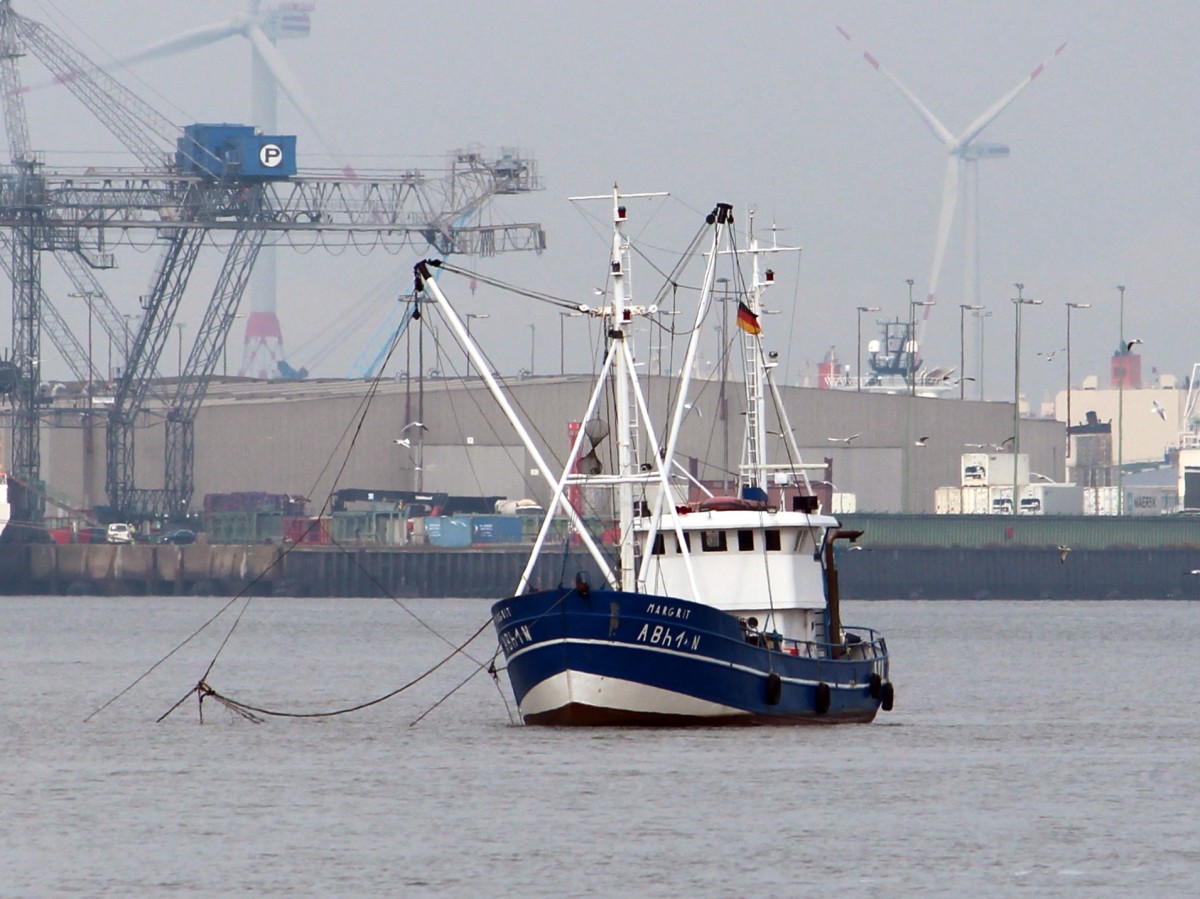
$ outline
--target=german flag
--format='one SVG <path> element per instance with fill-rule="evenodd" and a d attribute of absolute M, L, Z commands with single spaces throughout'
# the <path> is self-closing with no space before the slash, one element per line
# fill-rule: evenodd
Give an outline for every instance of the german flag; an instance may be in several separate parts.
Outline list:
<path fill-rule="evenodd" d="M 759 335 L 761 331 L 758 318 L 744 302 L 739 300 L 737 314 L 737 325 L 744 331 L 752 335 Z"/>

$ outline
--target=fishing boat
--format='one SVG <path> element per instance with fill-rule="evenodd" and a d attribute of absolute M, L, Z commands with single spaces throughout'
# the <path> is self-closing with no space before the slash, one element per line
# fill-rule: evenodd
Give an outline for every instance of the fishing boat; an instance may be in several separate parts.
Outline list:
<path fill-rule="evenodd" d="M 634 321 L 655 314 L 656 307 L 636 304 L 629 293 L 630 243 L 625 235 L 628 199 L 646 194 L 621 194 L 615 187 L 611 195 L 574 200 L 612 200 L 613 234 L 604 305 L 576 309 L 603 320 L 608 350 L 561 476 L 547 476 L 553 495 L 529 561 L 512 596 L 493 605 L 493 620 L 521 720 L 528 725 L 618 725 L 655 726 L 869 722 L 895 700 L 885 639 L 873 629 L 846 626 L 841 619 L 835 556 L 859 536 L 819 509 L 803 461 L 772 376 L 777 354 L 762 351 L 762 295 L 773 279 L 770 270 L 760 274 L 759 255 L 786 248 L 736 245 L 731 206 L 719 203 L 705 219 L 711 234 L 700 298 L 664 440 L 660 445 L 631 348 Z M 702 324 L 711 307 L 718 259 L 750 260 L 750 276 L 737 300 L 746 385 L 746 427 L 737 493 L 689 503 L 678 499 L 675 453 L 681 425 L 694 404 L 687 402 Z M 534 564 L 548 542 L 555 513 L 569 520 L 575 537 L 587 547 L 600 573 L 596 583 L 583 571 L 548 589 L 533 584 Z M 438 305 L 541 471 L 551 472 L 465 328 L 429 270 L 436 262 L 418 264 L 416 286 Z M 599 547 L 569 497 L 573 489 L 602 486 L 614 490 L 618 523 L 615 547 Z M 770 463 L 766 457 L 768 401 L 773 406 L 786 447 L 786 462 Z M 605 474 L 595 451 L 611 430 L 596 410 L 613 409 L 615 471 Z M 786 484 L 796 487 L 786 509 Z"/>

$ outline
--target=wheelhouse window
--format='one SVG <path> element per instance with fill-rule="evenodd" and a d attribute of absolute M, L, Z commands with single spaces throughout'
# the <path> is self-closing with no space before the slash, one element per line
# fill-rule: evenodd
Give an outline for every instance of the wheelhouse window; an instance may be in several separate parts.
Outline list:
<path fill-rule="evenodd" d="M 689 552 L 691 548 L 690 541 L 690 534 L 684 531 L 683 536 L 683 542 L 682 546 L 676 542 L 676 552 L 680 554 L 685 546 Z"/>
<path fill-rule="evenodd" d="M 701 532 L 701 547 L 704 552 L 723 552 L 727 551 L 727 541 L 726 532 L 722 530 L 706 530 Z"/>
<path fill-rule="evenodd" d="M 664 536 L 661 532 L 655 535 L 651 551 L 651 555 L 663 555 L 665 552 L 665 541 Z"/>
<path fill-rule="evenodd" d="M 766 551 L 780 551 L 781 547 L 781 537 L 779 529 L 769 529 L 764 532 L 765 544 Z"/>
<path fill-rule="evenodd" d="M 747 529 L 737 530 L 738 550 L 742 552 L 749 552 L 754 550 L 754 531 Z"/>

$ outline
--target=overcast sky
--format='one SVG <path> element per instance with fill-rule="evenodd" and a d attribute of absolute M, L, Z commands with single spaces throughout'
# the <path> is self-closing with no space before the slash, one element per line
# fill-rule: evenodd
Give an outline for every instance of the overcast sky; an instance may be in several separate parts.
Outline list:
<path fill-rule="evenodd" d="M 792 383 L 834 346 L 845 362 L 855 358 L 856 305 L 879 305 L 884 315 L 906 317 L 909 277 L 919 298 L 928 287 L 947 154 L 893 86 L 861 57 L 868 49 L 956 133 L 1067 42 L 1067 48 L 982 136 L 1012 147 L 1008 159 L 980 163 L 981 299 L 994 313 L 985 330 L 987 394 L 1011 398 L 1014 281 L 1046 305 L 1026 311 L 1022 384 L 1035 404 L 1066 384 L 1063 354 L 1048 364 L 1034 356 L 1065 345 L 1065 302 L 1092 303 L 1072 318 L 1073 375 L 1105 372 L 1118 341 L 1118 284 L 1126 285 L 1126 335 L 1143 339 L 1143 367 L 1186 376 L 1199 357 L 1193 324 L 1199 292 L 1200 184 L 1192 141 L 1200 132 L 1199 6 L 1193 2 L 697 3 L 673 2 L 410 4 L 380 0 L 318 0 L 310 38 L 280 44 L 324 127 L 360 168 L 438 167 L 449 149 L 469 144 L 521 147 L 538 159 L 546 190 L 498 204 L 497 218 L 544 223 L 550 244 L 546 253 L 464 262 L 488 273 L 587 301 L 606 266 L 605 211 L 573 209 L 567 196 L 605 192 L 615 180 L 630 191 L 671 191 L 672 200 L 630 204 L 635 229 L 663 247 L 682 246 L 715 201 L 758 206 L 760 223 L 785 228 L 780 240 L 804 246 L 802 261 L 777 265 L 781 282 L 767 302 L 786 313 L 767 321 L 769 335 L 788 357 Z M 286 254 L 280 254 L 279 312 L 293 364 L 311 366 L 315 375 L 345 376 L 409 278 L 413 256 Z M 95 58 L 127 54 L 158 40 L 236 15 L 246 3 L 112 0 L 103 6 L 81 0 L 13 0 L 18 11 L 56 26 Z M 175 122 L 248 120 L 250 45 L 235 38 L 188 55 L 138 66 L 131 87 Z M 560 321 L 552 309 L 518 304 L 482 289 L 462 297 L 465 308 L 493 315 L 475 326 L 502 371 L 527 366 L 533 337 L 538 371 L 557 371 Z M 44 91 L 28 95 L 32 144 L 61 166 L 122 161 L 118 147 L 71 98 Z M 923 349 L 931 364 L 958 365 L 963 251 L 960 207 Z M 106 286 L 131 311 L 149 279 L 148 256 L 126 251 Z M 279 131 L 298 134 L 302 167 L 335 165 L 292 108 L 281 102 Z M 363 311 L 364 326 L 317 359 L 321 336 Z M 179 318 L 198 322 L 211 281 L 188 297 Z M 566 321 L 568 355 L 585 350 L 583 324 Z M 69 316 L 83 335 L 87 317 L 77 309 Z M 27 83 L 40 77 L 32 62 L 22 72 Z"/>

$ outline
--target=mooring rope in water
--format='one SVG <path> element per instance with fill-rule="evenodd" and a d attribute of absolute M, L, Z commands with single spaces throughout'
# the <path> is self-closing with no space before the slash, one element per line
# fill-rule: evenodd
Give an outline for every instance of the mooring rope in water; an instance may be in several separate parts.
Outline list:
<path fill-rule="evenodd" d="M 216 621 L 236 602 L 244 599 L 245 603 L 222 640 L 199 682 L 156 721 L 162 722 L 192 695 L 200 694 L 202 720 L 202 704 L 204 696 L 210 696 L 232 709 L 237 708 L 241 714 L 256 711 L 253 707 L 222 696 L 207 684 L 207 680 L 223 650 L 230 640 L 253 598 L 249 593 L 258 584 L 299 544 L 293 543 L 281 547 L 268 565 L 213 615 L 121 690 L 85 717 L 85 724 L 123 697 Z M 372 380 L 370 387 L 356 409 L 356 420 L 351 418 L 338 441 L 338 446 L 349 437 L 349 446 L 334 478 L 333 486 L 321 507 L 318 520 L 330 505 L 333 493 L 347 466 L 351 454 L 361 434 L 368 412 L 382 380 L 382 374 L 399 343 L 397 333 L 378 373 Z M 423 621 L 363 569 L 383 594 L 393 601 L 429 630 L 455 649 L 437 666 L 391 694 L 361 706 L 366 707 L 382 701 L 418 682 L 454 655 L 462 653 L 478 665 L 482 663 L 462 651 L 486 627 L 486 623 L 464 644 L 456 646 Z M 332 464 L 335 454 L 331 452 L 317 477 L 318 483 Z M 314 715 L 293 715 L 293 717 L 314 717 Z M 353 557 L 338 543 L 343 552 Z"/>
<path fill-rule="evenodd" d="M 465 648 L 482 634 L 491 623 L 489 618 L 472 635 L 436 664 L 408 682 L 385 694 L 352 706 L 331 710 L 308 712 L 283 711 L 253 705 L 222 694 L 202 679 L 188 693 L 156 721 L 162 722 L 181 706 L 188 697 L 195 694 L 199 696 L 201 707 L 201 723 L 203 722 L 202 705 L 205 698 L 211 697 L 226 707 L 252 720 L 259 716 L 300 719 L 327 718 L 353 713 L 386 702 L 419 683 L 440 669 L 456 656 L 465 654 Z M 477 670 L 471 673 L 471 677 L 487 666 L 477 662 Z"/>

